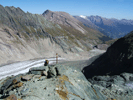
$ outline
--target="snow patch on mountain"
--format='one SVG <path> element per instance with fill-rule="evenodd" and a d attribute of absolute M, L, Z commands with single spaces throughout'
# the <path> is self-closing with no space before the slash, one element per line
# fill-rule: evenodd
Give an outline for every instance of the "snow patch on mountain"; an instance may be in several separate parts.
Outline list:
<path fill-rule="evenodd" d="M 83 15 L 80 15 L 80 17 L 86 19 L 87 17 Z"/>

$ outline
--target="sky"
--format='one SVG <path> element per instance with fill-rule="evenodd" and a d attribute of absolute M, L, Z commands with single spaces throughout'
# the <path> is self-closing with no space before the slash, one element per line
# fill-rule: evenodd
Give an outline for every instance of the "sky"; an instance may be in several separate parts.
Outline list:
<path fill-rule="evenodd" d="M 9 6 L 20 7 L 23 11 L 27 12 L 27 11 L 34 14 L 41 14 L 46 10 L 48 9 L 52 11 L 63 11 L 68 13 L 74 16 L 75 15 L 82 15 L 86 16 L 95 15 L 93 16 L 97 15 L 103 17 L 109 18 L 124 19 L 132 19 L 133 21 L 133 0 L 0 0 L 0 4 L 4 6 Z"/>

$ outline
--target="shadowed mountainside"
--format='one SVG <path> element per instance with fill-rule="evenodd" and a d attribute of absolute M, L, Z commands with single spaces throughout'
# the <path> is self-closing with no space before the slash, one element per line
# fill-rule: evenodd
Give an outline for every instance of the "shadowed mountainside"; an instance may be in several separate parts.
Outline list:
<path fill-rule="evenodd" d="M 108 48 L 107 52 L 102 55 L 99 57 L 93 62 L 82 70 L 84 74 L 88 80 L 90 82 L 100 90 L 104 95 L 105 96 L 112 99 L 113 100 L 132 100 L 133 98 L 133 60 L 133 31 L 124 37 L 119 39 L 113 44 Z"/>
<path fill-rule="evenodd" d="M 93 62 L 92 64 L 88 66 L 83 69 L 83 73 L 85 74 L 86 78 L 90 78 L 94 76 L 103 75 L 118 75 L 125 72 L 129 73 L 133 73 L 133 51 L 132 53 L 133 49 L 133 31 L 124 37 L 117 40 L 114 44 L 109 47 L 106 53 L 105 53 Z"/>

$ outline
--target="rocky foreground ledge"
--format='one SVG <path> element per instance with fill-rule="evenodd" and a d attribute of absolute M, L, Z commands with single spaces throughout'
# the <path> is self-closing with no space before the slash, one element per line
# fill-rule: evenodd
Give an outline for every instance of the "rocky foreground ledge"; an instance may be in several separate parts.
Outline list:
<path fill-rule="evenodd" d="M 87 81 L 85 77 L 79 69 L 73 66 L 69 66 L 65 65 L 57 64 L 58 65 L 44 66 L 30 69 L 28 73 L 21 75 L 14 76 L 5 78 L 5 79 L 0 80 L 0 99 L 3 100 L 106 100 L 107 98 L 100 92 L 99 92 L 98 88 L 94 86 L 89 82 Z"/>
<path fill-rule="evenodd" d="M 100 76 L 94 76 L 94 77 L 87 80 L 81 71 L 83 68 L 83 66 L 87 66 L 88 65 L 95 60 L 98 56 L 94 57 L 89 60 L 79 61 L 69 61 L 65 62 L 55 65 L 44 66 L 31 68 L 28 73 L 22 75 L 22 74 L 16 76 L 8 77 L 4 79 L 0 80 L 0 100 L 132 100 L 133 98 L 133 82 L 132 84 L 133 78 L 133 74 L 129 73 L 124 73 L 120 75 L 108 76 L 110 75 Z"/>

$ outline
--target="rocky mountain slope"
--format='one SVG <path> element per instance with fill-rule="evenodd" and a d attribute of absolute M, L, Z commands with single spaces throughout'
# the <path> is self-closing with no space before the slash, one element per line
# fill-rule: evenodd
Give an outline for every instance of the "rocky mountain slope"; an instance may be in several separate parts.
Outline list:
<path fill-rule="evenodd" d="M 100 16 L 74 16 L 75 18 L 82 22 L 83 22 L 83 24 L 89 27 L 91 27 L 98 30 L 111 38 L 119 38 L 124 36 L 131 31 L 132 31 L 133 24 L 133 20 L 128 20 L 124 19 L 120 20 L 112 18 L 113 19 L 105 18 L 104 18 Z"/>
<path fill-rule="evenodd" d="M 46 10 L 42 15 L 49 21 L 53 22 L 54 23 L 58 24 L 66 30 L 64 31 L 67 31 L 72 34 L 70 34 L 71 35 L 79 39 L 80 41 L 80 39 L 84 39 L 86 41 L 87 39 L 92 40 L 93 40 L 93 42 L 91 41 L 93 44 L 95 39 L 96 40 L 98 41 L 98 38 L 103 41 L 102 38 L 104 37 L 108 37 L 106 36 L 101 33 L 98 32 L 100 31 L 97 31 L 91 28 L 89 28 L 83 25 L 83 23 L 79 21 L 72 16 L 65 12 L 57 11 L 54 12 L 49 10 Z M 69 33 L 68 35 L 69 36 Z"/>
<path fill-rule="evenodd" d="M 66 26 L 68 26 L 76 29 L 82 33 L 83 34 L 87 33 L 87 31 L 80 25 L 81 23 L 76 19 L 72 16 L 65 12 L 56 12 L 58 11 L 54 12 L 49 10 L 46 10 L 42 15 L 48 20 L 53 22 L 56 23 Z"/>
<path fill-rule="evenodd" d="M 94 45 L 104 42 L 103 41 L 99 39 L 102 38 L 104 35 L 98 31 L 86 27 L 77 20 L 70 15 L 66 13 L 62 12 L 55 14 L 52 12 L 48 10 L 42 15 L 34 14 L 32 14 L 28 12 L 26 13 L 19 8 L 11 7 L 4 7 L 1 4 L 0 6 L 0 56 L 1 54 L 0 60 L 0 64 L 4 64 L 13 62 L 14 61 L 19 61 L 37 58 L 44 57 L 51 57 L 55 56 L 56 53 L 59 53 L 59 55 L 66 58 L 70 56 L 77 58 L 79 57 L 80 59 L 80 55 L 77 54 L 80 52 L 87 51 L 92 49 Z M 48 18 L 52 18 L 48 16 L 50 15 L 53 14 L 53 20 L 49 20 Z M 55 18 L 56 15 L 58 19 Z M 61 19 L 62 21 L 59 20 Z"/>
<path fill-rule="evenodd" d="M 124 37 L 119 39 L 113 44 L 108 48 L 107 52 L 103 54 L 103 55 L 98 58 L 88 66 L 83 69 L 83 72 L 87 79 L 92 83 L 99 87 L 100 91 L 104 92 L 104 94 L 108 97 L 114 98 L 120 100 L 125 100 L 125 98 L 127 98 L 126 100 L 128 100 L 133 99 L 133 90 L 132 92 L 133 86 L 133 82 L 132 84 L 133 78 L 133 51 L 133 31 Z"/>

